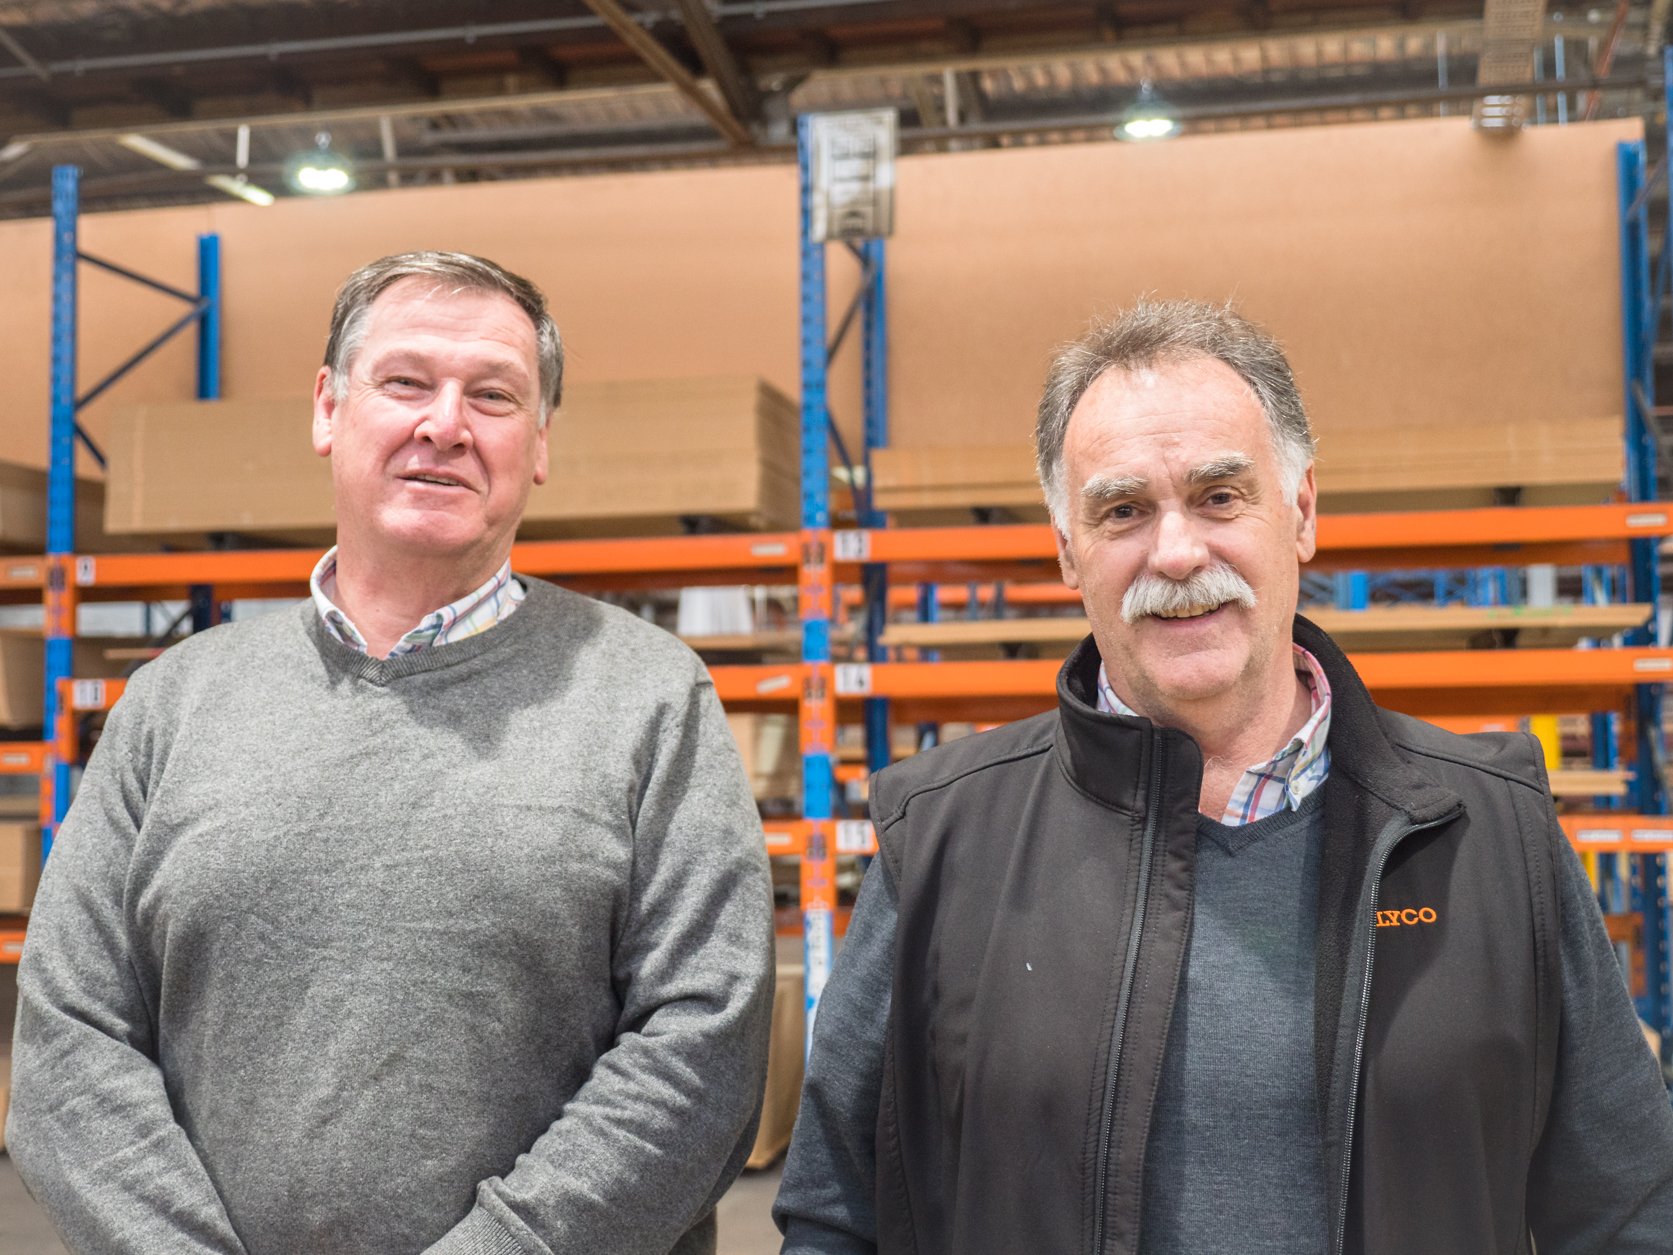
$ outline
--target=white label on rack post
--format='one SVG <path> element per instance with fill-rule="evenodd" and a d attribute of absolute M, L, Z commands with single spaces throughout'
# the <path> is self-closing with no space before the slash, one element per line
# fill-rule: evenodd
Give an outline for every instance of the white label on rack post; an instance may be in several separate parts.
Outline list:
<path fill-rule="evenodd" d="M 838 664 L 835 668 L 835 688 L 838 696 L 862 696 L 871 693 L 871 666 L 867 664 Z"/>
<path fill-rule="evenodd" d="M 874 853 L 877 848 L 871 824 L 865 820 L 837 820 L 836 825 L 836 849 L 838 854 L 853 855 L 862 855 Z"/>
<path fill-rule="evenodd" d="M 833 545 L 836 561 L 864 562 L 869 560 L 870 555 L 869 532 L 862 530 L 840 530 L 834 533 Z"/>
<path fill-rule="evenodd" d="M 76 583 L 80 586 L 89 586 L 95 583 L 96 561 L 92 556 L 81 556 L 76 559 L 75 570 Z"/>
<path fill-rule="evenodd" d="M 817 242 L 879 238 L 892 235 L 896 153 L 898 149 L 898 113 L 892 108 L 812 114 L 809 120 L 809 238 Z"/>
<path fill-rule="evenodd" d="M 74 680 L 72 687 L 72 707 L 79 710 L 99 710 L 105 707 L 106 686 L 104 680 Z"/>

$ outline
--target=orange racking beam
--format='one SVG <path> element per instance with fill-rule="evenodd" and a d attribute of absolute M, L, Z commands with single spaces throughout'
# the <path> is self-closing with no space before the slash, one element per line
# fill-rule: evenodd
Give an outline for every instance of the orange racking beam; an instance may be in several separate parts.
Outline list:
<path fill-rule="evenodd" d="M 1308 569 L 1418 569 L 1449 566 L 1611 563 L 1625 561 L 1627 540 L 1673 536 L 1673 511 L 1651 504 L 1616 503 L 1590 506 L 1519 507 L 1320 516 L 1318 527 L 1319 554 Z M 864 561 L 889 563 L 898 579 L 950 582 L 993 577 L 1005 566 L 1012 578 L 1038 578 L 1055 569 L 1055 545 L 1047 525 L 1002 525 L 949 528 L 880 529 L 837 533 L 836 544 L 843 579 L 854 579 L 852 565 Z"/>
<path fill-rule="evenodd" d="M 1673 852 L 1673 816 L 1656 816 L 1609 812 L 1559 815 L 1559 820 L 1571 843 L 1582 852 L 1641 854 L 1662 854 Z"/>
<path fill-rule="evenodd" d="M 24 930 L 18 929 L 0 930 L 0 965 L 16 965 L 21 959 L 25 936 Z"/>
<path fill-rule="evenodd" d="M 0 742 L 0 774 L 16 774 L 39 775 L 45 768 L 47 744 L 43 742 Z"/>
<path fill-rule="evenodd" d="M 1644 855 L 1673 852 L 1673 816 L 1649 816 L 1621 813 L 1568 814 L 1558 817 L 1569 841 L 1582 851 Z M 838 820 L 837 844 L 838 854 L 874 854 L 877 849 L 874 829 L 867 820 Z M 805 821 L 783 821 L 766 824 L 768 851 L 773 855 L 800 853 L 793 845 L 805 837 Z"/>
<path fill-rule="evenodd" d="M 791 533 L 742 533 L 627 540 L 532 541 L 514 545 L 512 561 L 518 571 L 586 583 L 623 584 L 658 576 L 663 584 L 794 582 L 800 539 Z M 311 549 L 217 551 L 190 553 L 104 555 L 77 558 L 77 584 L 84 588 L 145 593 L 156 600 L 160 590 L 177 590 L 194 584 L 276 591 L 304 588 L 319 554 Z M 38 559 L 17 559 L 15 587 L 39 587 L 44 577 L 27 571 Z M 0 578 L 0 590 L 9 586 Z"/>
<path fill-rule="evenodd" d="M 774 665 L 718 665 L 708 668 L 717 695 L 728 708 L 735 711 L 758 709 L 768 710 L 794 708 L 801 694 L 804 667 L 800 664 Z"/>
<path fill-rule="evenodd" d="M 1487 709 L 1498 715 L 1609 710 L 1621 703 L 1633 685 L 1673 679 L 1673 649 L 1624 648 L 1605 650 L 1540 649 L 1489 651 L 1432 651 L 1356 654 L 1351 658 L 1370 690 L 1387 706 L 1418 715 L 1470 716 Z M 838 664 L 834 671 L 838 697 L 847 701 L 884 696 L 900 704 L 897 718 L 1013 718 L 1048 708 L 1054 699 L 1058 662 L 1049 659 L 918 663 Z"/>

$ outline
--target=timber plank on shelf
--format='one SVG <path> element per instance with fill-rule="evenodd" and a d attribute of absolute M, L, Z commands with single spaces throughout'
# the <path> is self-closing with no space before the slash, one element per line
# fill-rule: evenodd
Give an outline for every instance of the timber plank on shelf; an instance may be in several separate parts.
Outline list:
<path fill-rule="evenodd" d="M 1626 795 L 1632 776 L 1630 771 L 1622 769 L 1601 769 L 1567 768 L 1550 770 L 1549 775 L 1551 792 L 1554 797 L 1608 796 L 1617 797 Z"/>
<path fill-rule="evenodd" d="M 1386 650 L 1409 649 L 1464 649 L 1486 636 L 1490 642 L 1524 647 L 1563 648 L 1588 638 L 1607 637 L 1644 624 L 1652 610 L 1647 604 L 1624 603 L 1613 605 L 1500 606 L 1495 607 L 1399 605 L 1377 606 L 1355 611 L 1316 606 L 1303 612 L 1347 649 Z M 888 624 L 881 638 L 884 646 L 950 649 L 1018 644 L 1069 646 L 1081 640 L 1090 629 L 1084 615 Z"/>

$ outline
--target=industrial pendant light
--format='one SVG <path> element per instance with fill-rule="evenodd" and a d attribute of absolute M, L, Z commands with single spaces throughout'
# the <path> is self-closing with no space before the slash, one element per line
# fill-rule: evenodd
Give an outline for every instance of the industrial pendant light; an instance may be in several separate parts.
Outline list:
<path fill-rule="evenodd" d="M 353 165 L 346 156 L 332 149 L 329 132 L 320 132 L 316 137 L 316 148 L 298 154 L 287 161 L 285 177 L 292 190 L 305 195 L 333 195 L 348 192 L 356 186 Z"/>
<path fill-rule="evenodd" d="M 1146 78 L 1142 81 L 1138 97 L 1122 115 L 1115 132 L 1117 138 L 1130 141 L 1143 142 L 1169 138 L 1179 133 L 1180 125 L 1177 113 L 1157 94 L 1150 80 Z"/>

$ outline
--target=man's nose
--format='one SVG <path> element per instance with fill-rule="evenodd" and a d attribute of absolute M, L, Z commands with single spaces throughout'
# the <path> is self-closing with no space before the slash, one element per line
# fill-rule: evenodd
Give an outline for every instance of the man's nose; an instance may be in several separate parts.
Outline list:
<path fill-rule="evenodd" d="M 429 404 L 415 433 L 418 437 L 444 449 L 470 445 L 472 435 L 461 387 L 455 383 L 448 382 L 439 388 Z"/>
<path fill-rule="evenodd" d="M 1150 561 L 1152 571 L 1168 579 L 1183 580 L 1205 565 L 1209 558 L 1207 547 L 1197 524 L 1182 510 L 1166 510 L 1159 516 Z"/>

